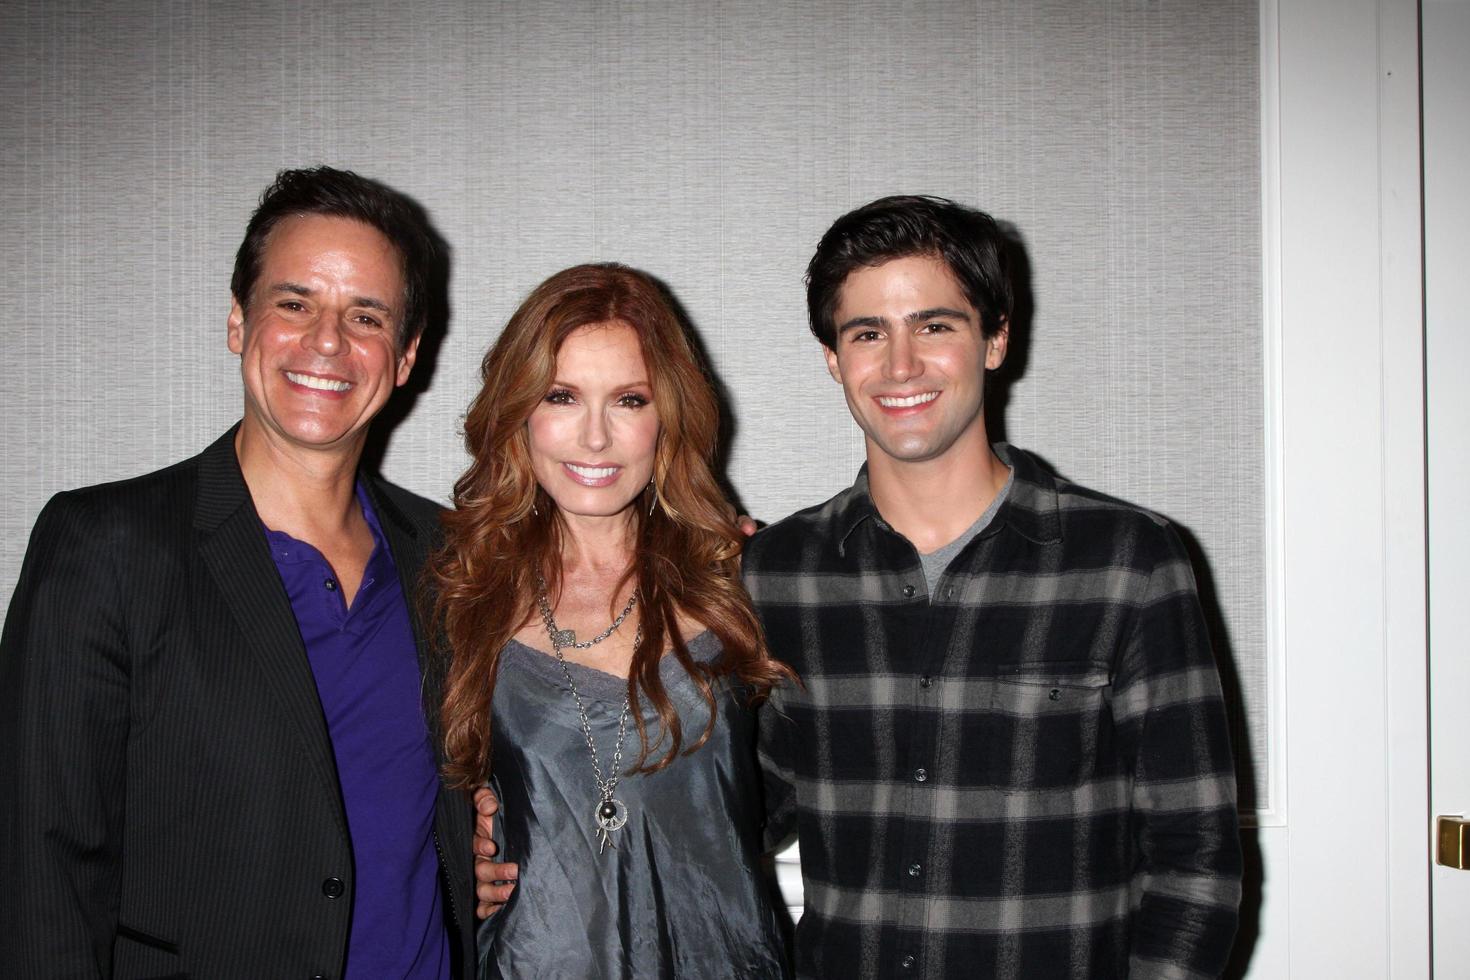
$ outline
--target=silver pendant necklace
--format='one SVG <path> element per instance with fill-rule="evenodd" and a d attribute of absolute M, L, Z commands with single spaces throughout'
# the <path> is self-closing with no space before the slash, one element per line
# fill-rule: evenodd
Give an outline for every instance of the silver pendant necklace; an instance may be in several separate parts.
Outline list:
<path fill-rule="evenodd" d="M 598 829 L 599 855 L 616 846 L 610 834 L 624 827 L 628 818 L 627 806 L 613 794 L 620 777 L 620 767 L 630 708 L 629 698 L 625 695 L 619 719 L 615 752 L 609 776 L 604 779 L 587 712 L 562 651 L 566 648 L 587 649 L 603 641 L 619 628 L 636 604 L 638 593 L 635 588 L 624 608 L 608 628 L 589 640 L 578 642 L 572 629 L 558 629 L 550 604 L 545 580 L 538 574 L 536 583 L 538 607 L 556 657 L 562 669 L 577 709 L 581 726 L 591 759 L 599 799 L 592 816 Z M 642 625 L 640 620 L 634 639 L 635 652 L 642 640 Z"/>

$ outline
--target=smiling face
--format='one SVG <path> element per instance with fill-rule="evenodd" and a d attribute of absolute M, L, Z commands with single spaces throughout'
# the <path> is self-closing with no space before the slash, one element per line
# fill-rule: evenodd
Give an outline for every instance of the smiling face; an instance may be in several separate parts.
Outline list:
<path fill-rule="evenodd" d="M 599 519 L 624 513 L 634 502 L 652 477 L 660 426 L 637 333 L 623 322 L 586 325 L 573 331 L 558 350 L 552 386 L 529 418 L 527 426 L 530 455 L 537 482 L 565 514 Z"/>
<path fill-rule="evenodd" d="M 920 255 L 895 259 L 850 273 L 841 288 L 836 309 L 836 350 L 825 350 L 830 374 L 842 385 L 850 411 L 865 434 L 869 464 L 879 466 L 916 464 L 973 452 L 979 460 L 989 453 L 983 410 L 984 371 L 999 367 L 1005 356 L 1007 333 L 1005 325 L 990 338 L 983 337 L 979 315 L 944 262 L 936 256 Z"/>
<path fill-rule="evenodd" d="M 393 389 L 407 381 L 417 352 L 417 337 L 398 351 L 397 338 L 402 326 L 405 285 L 400 258 L 388 239 L 369 225 L 352 219 L 312 214 L 284 218 L 270 233 L 247 310 L 237 296 L 228 319 L 228 347 L 240 357 L 246 399 L 241 440 L 263 439 L 280 449 L 359 452 L 371 419 L 382 409 Z"/>

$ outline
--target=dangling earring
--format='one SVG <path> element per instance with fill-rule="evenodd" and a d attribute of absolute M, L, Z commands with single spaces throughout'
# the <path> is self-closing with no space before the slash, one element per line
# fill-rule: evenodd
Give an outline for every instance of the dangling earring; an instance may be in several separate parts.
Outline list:
<path fill-rule="evenodd" d="M 653 479 L 650 479 L 648 487 L 652 492 L 652 497 L 649 510 L 649 516 L 652 517 L 659 502 L 658 489 Z"/>

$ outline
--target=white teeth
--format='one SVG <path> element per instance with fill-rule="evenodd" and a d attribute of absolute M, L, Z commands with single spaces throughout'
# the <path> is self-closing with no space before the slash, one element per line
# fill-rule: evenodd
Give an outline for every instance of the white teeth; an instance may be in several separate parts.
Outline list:
<path fill-rule="evenodd" d="M 578 476 L 588 480 L 598 480 L 607 478 L 617 472 L 618 467 L 588 467 L 566 464 L 568 469 Z"/>
<path fill-rule="evenodd" d="M 905 397 L 881 397 L 877 399 L 881 406 L 899 408 L 912 407 L 930 402 L 939 397 L 939 392 L 933 391 Z"/>
<path fill-rule="evenodd" d="M 287 371 L 286 375 L 289 380 L 296 384 L 318 390 L 342 392 L 352 388 L 352 383 L 345 381 L 321 378 L 306 374 L 301 374 Z"/>

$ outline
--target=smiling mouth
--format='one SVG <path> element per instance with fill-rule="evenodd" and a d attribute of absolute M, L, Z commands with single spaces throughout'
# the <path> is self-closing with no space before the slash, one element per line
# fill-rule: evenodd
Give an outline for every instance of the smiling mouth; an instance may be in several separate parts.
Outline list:
<path fill-rule="evenodd" d="M 883 408 L 907 408 L 914 407 L 931 402 L 939 397 L 940 391 L 931 391 L 903 397 L 880 396 L 876 399 Z"/>
<path fill-rule="evenodd" d="M 563 463 L 565 468 L 578 483 L 594 486 L 605 485 L 613 480 L 623 467 L 617 466 L 604 466 L 594 467 L 568 463 Z"/>
<path fill-rule="evenodd" d="M 295 384 L 316 390 L 334 392 L 344 392 L 353 387 L 351 382 L 318 377 L 313 375 L 287 371 L 285 373 L 288 380 Z"/>

